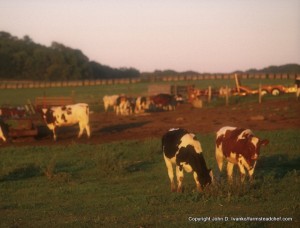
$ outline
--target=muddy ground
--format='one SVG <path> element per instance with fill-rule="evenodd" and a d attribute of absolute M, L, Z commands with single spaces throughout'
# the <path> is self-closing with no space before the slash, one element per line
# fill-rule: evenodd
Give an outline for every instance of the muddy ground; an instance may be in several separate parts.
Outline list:
<path fill-rule="evenodd" d="M 15 139 L 8 143 L 0 142 L 1 146 L 18 145 L 16 146 L 29 145 L 60 145 L 74 143 L 74 142 L 95 144 L 109 142 L 124 140 L 139 140 L 156 137 L 161 137 L 168 129 L 176 127 L 184 128 L 195 133 L 209 133 L 216 132 L 221 126 L 235 126 L 252 129 L 254 131 L 266 131 L 282 129 L 300 129 L 300 102 L 293 99 L 287 100 L 272 100 L 266 101 L 261 104 L 256 103 L 240 104 L 216 107 L 193 108 L 190 104 L 180 104 L 175 111 L 167 111 L 157 112 L 128 116 L 116 116 L 112 111 L 107 113 L 91 113 L 90 118 L 92 133 L 92 137 L 88 140 L 85 134 L 81 139 L 77 139 L 78 127 L 59 129 L 57 142 L 54 142 L 50 133 L 45 127 L 39 127 L 39 134 L 37 138 L 21 138 Z"/>

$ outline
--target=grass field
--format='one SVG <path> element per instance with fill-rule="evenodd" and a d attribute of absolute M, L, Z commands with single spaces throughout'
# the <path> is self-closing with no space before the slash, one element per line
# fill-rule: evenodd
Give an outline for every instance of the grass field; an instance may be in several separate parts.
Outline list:
<path fill-rule="evenodd" d="M 30 100 L 34 102 L 35 97 L 44 96 L 74 96 L 77 103 L 78 102 L 87 102 L 95 106 L 96 105 L 102 102 L 102 98 L 104 95 L 121 94 L 126 94 L 132 96 L 147 95 L 149 83 L 142 83 L 130 84 L 106 85 L 92 86 L 51 88 L 20 89 L 4 89 L 0 90 L 0 106 L 5 104 L 10 105 L 24 105 Z M 210 86 L 217 89 L 223 86 L 235 87 L 234 80 L 230 79 L 224 80 L 219 79 L 217 80 L 207 80 L 189 81 L 167 82 L 158 82 L 154 84 L 188 85 L 192 84 L 201 89 L 206 89 Z M 241 81 L 242 83 L 254 89 L 258 89 L 259 84 L 268 85 L 274 85 L 281 84 L 287 86 L 294 86 L 294 80 L 288 79 L 289 80 L 271 79 L 246 79 Z M 97 106 L 96 110 L 99 109 Z"/>
<path fill-rule="evenodd" d="M 153 227 L 177 227 L 198 226 L 218 227 L 226 225 L 226 227 L 296 227 L 300 221 L 299 169 L 300 165 L 300 130 L 280 130 L 269 132 L 262 131 L 256 133 L 260 138 L 269 138 L 270 144 L 261 150 L 261 156 L 256 169 L 254 183 L 241 184 L 237 181 L 230 185 L 225 181 L 216 184 L 202 193 L 195 192 L 195 185 L 191 174 L 185 174 L 185 192 L 181 194 L 177 193 L 171 193 L 167 174 L 160 147 L 160 138 L 155 138 L 139 141 L 120 141 L 116 143 L 111 143 L 95 145 L 72 143 L 66 146 L 2 147 L 0 153 L 0 227 Z M 216 163 L 214 157 L 214 135 L 210 134 L 198 135 L 202 145 L 205 157 L 209 167 L 216 171 Z M 285 217 L 292 218 L 293 222 L 235 222 L 231 219 L 242 217 Z M 204 218 L 207 217 L 225 219 L 227 216 L 229 221 L 192 222 L 192 218 Z"/>

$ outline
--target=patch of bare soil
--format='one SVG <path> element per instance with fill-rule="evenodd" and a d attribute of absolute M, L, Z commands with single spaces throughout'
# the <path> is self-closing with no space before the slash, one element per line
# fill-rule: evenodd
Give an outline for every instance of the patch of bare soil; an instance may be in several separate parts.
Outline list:
<path fill-rule="evenodd" d="M 61 145 L 75 143 L 85 143 L 96 144 L 124 140 L 142 140 L 148 138 L 160 137 L 171 128 L 184 128 L 192 132 L 205 134 L 215 132 L 223 126 L 235 126 L 252 129 L 254 132 L 260 130 L 265 131 L 269 131 L 281 129 L 300 129 L 300 102 L 295 100 L 273 100 L 267 101 L 261 104 L 256 103 L 246 104 L 241 104 L 210 108 L 212 107 L 205 107 L 200 109 L 194 108 L 189 104 L 185 104 L 179 105 L 175 111 L 167 111 L 150 113 L 128 116 L 116 116 L 114 112 L 102 113 L 92 113 L 90 123 L 92 131 L 92 137 L 88 140 L 84 134 L 81 139 L 77 139 L 78 127 L 66 128 L 59 129 L 58 134 L 58 141 L 54 142 L 49 131 L 44 127 L 39 128 L 40 134 L 37 139 L 28 138 L 16 139 L 9 143 L 1 143 L 1 146 L 14 145 L 22 146 L 23 145 Z"/>

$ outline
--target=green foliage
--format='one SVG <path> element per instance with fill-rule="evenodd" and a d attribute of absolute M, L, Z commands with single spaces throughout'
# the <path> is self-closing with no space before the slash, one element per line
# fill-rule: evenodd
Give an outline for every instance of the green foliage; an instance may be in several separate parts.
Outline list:
<path fill-rule="evenodd" d="M 125 141 L 96 145 L 73 143 L 65 146 L 9 147 L 1 148 L 0 159 L 0 192 L 1 202 L 0 206 L 1 226 L 6 227 L 34 227 L 49 226 L 62 227 L 66 226 L 85 227 L 175 227 L 200 226 L 217 227 L 221 226 L 232 227 L 282 226 L 286 225 L 292 226 L 299 221 L 299 208 L 300 204 L 299 187 L 299 154 L 300 150 L 299 141 L 299 130 L 287 130 L 270 132 L 255 132 L 261 137 L 268 137 L 271 143 L 265 148 L 257 167 L 253 184 L 246 182 L 242 184 L 237 181 L 230 186 L 225 179 L 211 186 L 201 193 L 195 192 L 195 184 L 191 174 L 186 174 L 184 180 L 185 192 L 181 194 L 170 192 L 167 172 L 162 156 L 159 138 L 137 141 Z M 212 168 L 216 167 L 214 156 L 214 134 L 196 135 L 201 141 L 207 161 Z M 234 222 L 230 218 L 241 217 L 292 217 L 294 222 Z M 229 217 L 229 222 L 221 221 L 193 222 L 188 219 L 192 217 L 208 217 L 213 219 Z"/>
<path fill-rule="evenodd" d="M 255 69 L 251 69 L 246 71 L 246 73 L 257 74 L 257 73 L 270 74 L 268 73 L 275 74 L 273 73 L 282 74 L 296 74 L 300 72 L 300 65 L 296 64 L 284 64 L 286 65 L 278 66 L 270 66 L 259 70 Z"/>
<path fill-rule="evenodd" d="M 0 32 L 0 79 L 9 79 L 51 81 L 66 80 L 100 79 L 107 78 L 129 78 L 138 77 L 140 72 L 135 69 L 131 68 L 114 69 L 95 62 L 90 62 L 88 58 L 79 50 L 67 47 L 62 44 L 55 42 L 49 47 L 34 43 L 29 36 L 24 36 L 23 40 L 15 37 L 6 32 Z"/>

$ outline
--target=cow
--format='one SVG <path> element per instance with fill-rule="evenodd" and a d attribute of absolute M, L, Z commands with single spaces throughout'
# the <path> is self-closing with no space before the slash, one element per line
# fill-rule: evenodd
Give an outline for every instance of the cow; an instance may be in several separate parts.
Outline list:
<path fill-rule="evenodd" d="M 250 181 L 252 180 L 255 168 L 260 151 L 260 147 L 266 145 L 270 142 L 266 139 L 262 140 L 255 136 L 251 130 L 242 128 L 232 127 L 226 126 L 228 127 L 222 127 L 216 134 L 216 148 L 215 153 L 218 166 L 220 172 L 222 171 L 223 159 L 226 158 L 227 162 L 227 174 L 229 182 L 232 182 L 232 177 L 233 169 L 234 165 L 238 165 L 241 175 L 241 181 L 242 183 L 245 179 L 246 174 L 245 167 L 248 172 Z"/>
<path fill-rule="evenodd" d="M 143 96 L 139 96 L 141 97 L 137 97 L 135 105 L 135 113 L 141 113 L 145 112 L 146 108 L 147 110 L 149 105 L 149 100 L 145 97 Z"/>
<path fill-rule="evenodd" d="M 182 192 L 183 188 L 182 184 L 184 175 L 183 173 L 183 169 L 187 172 L 193 172 L 194 179 L 196 184 L 197 190 L 201 192 L 206 186 L 212 183 L 213 177 L 211 169 L 207 169 L 206 163 L 202 152 L 202 148 L 200 142 L 198 141 L 193 133 L 189 133 L 187 130 L 179 128 L 173 128 L 163 135 L 162 140 L 162 149 L 164 158 L 168 173 L 171 185 L 171 191 L 174 192 L 176 191 L 176 186 L 174 180 L 173 165 L 175 164 L 176 168 L 177 186 L 177 192 Z"/>
<path fill-rule="evenodd" d="M 80 138 L 83 133 L 85 129 L 88 137 L 89 138 L 90 137 L 89 114 L 89 108 L 88 104 L 84 103 L 80 103 L 76 104 L 46 108 L 42 108 L 43 118 L 47 126 L 53 133 L 53 138 L 56 142 L 57 139 L 56 132 L 55 133 L 57 127 L 67 126 L 71 126 L 77 124 L 79 125 L 79 129 L 78 138 Z"/>
<path fill-rule="evenodd" d="M 160 108 L 164 110 L 175 110 L 175 108 L 177 104 L 176 100 L 174 96 L 169 94 L 160 94 L 150 97 L 151 101 L 154 105 L 156 108 Z"/>
<path fill-rule="evenodd" d="M 133 110 L 132 105 L 133 104 L 131 99 L 126 96 L 122 95 L 117 98 L 116 104 L 116 108 L 115 110 L 117 115 L 122 115 L 124 116 L 132 114 Z"/>
<path fill-rule="evenodd" d="M 103 97 L 104 107 L 105 112 L 107 112 L 109 107 L 113 107 L 114 111 L 115 111 L 117 100 L 119 96 L 120 95 L 112 95 L 110 96 L 106 95 Z"/>

